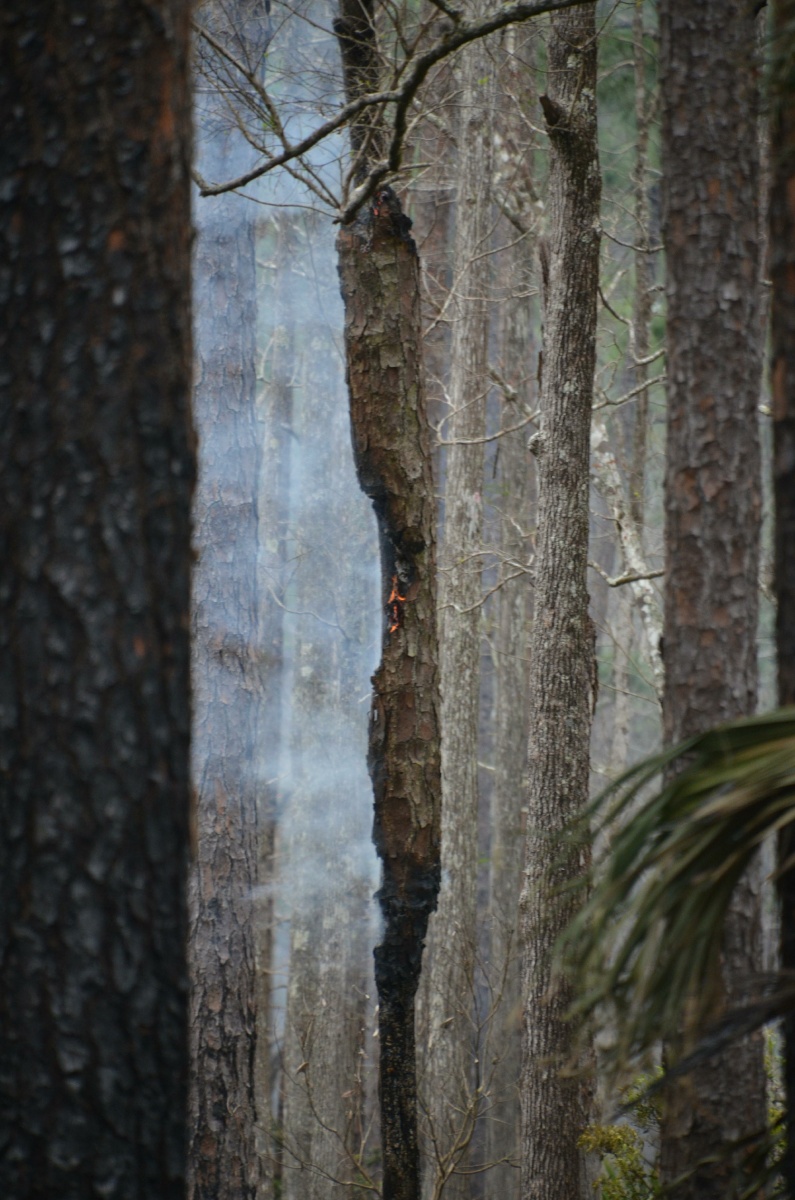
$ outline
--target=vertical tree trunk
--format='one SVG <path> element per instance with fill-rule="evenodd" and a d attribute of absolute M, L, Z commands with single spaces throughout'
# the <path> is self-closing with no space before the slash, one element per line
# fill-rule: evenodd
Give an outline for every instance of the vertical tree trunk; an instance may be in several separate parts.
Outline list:
<path fill-rule="evenodd" d="M 473 1064 L 477 1052 L 473 1021 L 478 832 L 478 793 L 477 760 L 481 646 L 483 470 L 487 375 L 489 236 L 491 229 L 491 71 L 482 41 L 461 53 L 458 130 L 458 185 L 453 259 L 452 336 L 449 394 L 452 414 L 443 427 L 451 443 L 447 449 L 444 497 L 444 534 L 440 558 L 439 613 L 442 714 L 442 881 L 438 910 L 430 923 L 427 986 L 429 1025 L 423 1085 L 425 1111 L 428 1118 L 436 1163 L 425 1179 L 425 1195 L 436 1196 L 443 1181 L 447 1200 L 464 1200 L 469 1194 L 469 1176 L 454 1173 L 466 1156 L 480 1104 L 474 1090 Z"/>
<path fill-rule="evenodd" d="M 793 72 L 795 65 L 795 0 L 777 0 L 774 9 L 771 145 L 770 265 L 772 285 L 771 338 L 774 448 L 775 541 L 779 702 L 783 705 L 795 705 L 795 202 L 795 118 Z M 795 1013 L 784 1021 L 785 1083 L 787 1102 L 786 1152 L 782 1169 L 789 1194 L 795 1195 Z M 786 971 L 795 971 L 795 871 L 791 867 L 778 879 L 781 908 L 781 968 Z M 790 831 L 781 838 L 778 851 L 780 864 L 792 862 L 795 839 Z"/>
<path fill-rule="evenodd" d="M 494 645 L 495 700 L 494 709 L 494 784 L 491 819 L 492 837 L 489 904 L 491 929 L 490 980 L 494 1003 L 487 1061 L 493 1061 L 489 1081 L 490 1103 L 487 1117 L 486 1162 L 492 1164 L 487 1177 L 490 1194 L 509 1200 L 518 1199 L 520 1187 L 519 1156 L 520 1128 L 519 1079 L 522 1028 L 521 971 L 518 930 L 521 877 L 524 860 L 524 809 L 527 765 L 529 629 L 532 604 L 530 574 L 521 574 L 531 563 L 534 496 L 527 445 L 530 426 L 503 436 L 499 441 L 497 505 L 500 524 L 500 577 Z M 499 74 L 500 95 L 495 142 L 495 197 L 520 239 L 507 253 L 506 275 L 510 293 L 501 307 L 500 371 L 504 390 L 502 428 L 516 427 L 536 403 L 536 306 L 532 293 L 537 251 L 535 195 L 530 149 L 526 146 L 525 107 L 529 102 L 532 47 L 514 28 L 503 34 L 504 61 Z"/>
<path fill-rule="evenodd" d="M 257 880 L 257 731 L 260 688 L 258 651 L 257 501 L 260 449 L 255 410 L 255 269 L 253 207 L 237 196 L 227 195 L 198 202 L 195 269 L 198 378 L 195 399 L 201 451 L 195 517 L 198 558 L 195 571 L 193 680 L 195 701 L 193 774 L 198 806 L 198 847 L 192 881 L 191 948 L 192 992 L 191 1023 L 193 1063 L 190 1195 L 196 1200 L 255 1200 L 258 1171 L 255 1132 L 254 1076 L 256 1029 L 254 890 Z M 206 153 L 220 152 L 217 141 Z"/>
<path fill-rule="evenodd" d="M 531 491 L 526 427 L 503 437 L 499 445 L 500 573 L 495 640 L 494 782 L 491 829 L 490 917 L 491 921 L 490 982 L 496 1000 L 489 1046 L 491 1059 L 496 1060 L 491 1074 L 486 1161 L 494 1164 L 487 1177 L 493 1194 L 507 1200 L 519 1194 L 519 1174 L 515 1167 L 519 1156 L 519 1065 L 521 1050 L 521 981 L 518 932 L 519 899 L 524 852 L 523 808 L 527 765 L 528 697 L 528 652 L 531 593 L 527 570 L 531 555 Z M 534 339 L 532 326 L 533 312 L 529 298 L 522 296 L 505 303 L 502 354 L 506 379 L 513 388 L 517 399 L 503 404 L 503 428 L 515 427 L 530 404 Z M 525 292 L 533 265 L 534 239 L 521 242 L 512 255 L 518 289 Z"/>
<path fill-rule="evenodd" d="M 665 0 L 660 9 L 664 236 L 667 266 L 668 338 L 668 440 L 666 476 L 665 685 L 663 708 L 666 741 L 670 744 L 753 710 L 756 704 L 760 475 L 756 409 L 759 391 L 758 191 L 757 86 L 753 6 L 739 0 L 695 6 L 684 0 Z M 767 1114 L 760 1034 L 745 1041 L 670 1088 L 662 1128 L 662 1172 L 667 1183 L 688 1171 L 690 1175 L 673 1193 L 680 1199 L 729 1196 L 732 1162 L 727 1143 L 762 1128 Z M 724 978 L 729 999 L 762 967 L 757 880 L 751 876 L 739 886 L 726 927 Z"/>
<path fill-rule="evenodd" d="M 633 48 L 635 95 L 636 144 L 633 177 L 635 231 L 633 237 L 635 244 L 631 352 L 635 358 L 633 387 L 641 387 L 648 379 L 648 364 L 643 361 L 649 356 L 649 335 L 651 312 L 652 260 L 649 250 L 649 205 L 647 185 L 648 151 L 650 119 L 646 81 L 646 58 L 643 4 L 637 2 L 633 16 Z M 648 390 L 644 388 L 637 396 L 632 427 L 632 450 L 630 462 L 630 515 L 635 524 L 639 541 L 642 548 L 645 495 L 645 470 L 648 434 Z"/>
<path fill-rule="evenodd" d="M 589 513 L 589 440 L 595 359 L 596 300 L 598 283 L 600 178 L 596 136 L 596 32 L 594 8 L 584 6 L 554 17 L 548 45 L 548 95 L 542 97 L 550 143 L 549 212 L 549 276 L 545 305 L 541 435 L 536 441 L 538 469 L 538 527 L 535 566 L 535 616 L 531 639 L 528 834 L 525 885 L 522 898 L 523 971 L 525 1002 L 521 1090 L 523 1129 L 522 1196 L 527 1200 L 570 1200 L 582 1192 L 582 1165 L 577 1140 L 589 1118 L 590 1084 L 559 1073 L 570 1052 L 570 1027 L 564 1018 L 572 993 L 565 978 L 550 975 L 550 956 L 555 940 L 574 912 L 576 900 L 559 889 L 585 869 L 588 848 L 563 843 L 560 834 L 588 799 L 589 743 L 593 700 L 594 640 L 586 584 Z"/>
<path fill-rule="evenodd" d="M 419 1194 L 414 1029 L 414 1003 L 428 918 L 435 905 L 439 883 L 440 797 L 439 720 L 435 576 L 435 511 L 421 359 L 419 266 L 413 241 L 403 231 L 401 217 L 381 207 L 362 213 L 353 225 L 342 229 L 338 238 L 341 286 L 346 308 L 345 342 L 354 450 L 360 484 L 373 503 L 379 525 L 385 618 L 382 661 L 373 679 L 369 763 L 375 798 L 374 841 L 384 868 L 379 898 L 384 921 L 383 941 L 376 950 L 376 982 L 379 997 L 380 1099 L 385 1200 L 416 1200 Z"/>
<path fill-rule="evenodd" d="M 379 1000 L 380 1106 L 383 1168 L 383 1200 L 419 1200 L 420 1180 L 416 1106 L 415 1001 L 429 916 L 435 908 L 440 880 L 440 811 L 441 795 L 435 525 L 436 519 L 423 372 L 418 255 L 396 195 L 387 187 L 347 226 L 342 226 L 337 241 L 341 288 L 345 309 L 345 350 L 354 454 L 360 486 L 373 503 L 379 531 L 384 615 L 382 657 L 373 682 L 368 762 L 374 791 L 374 842 L 382 864 L 382 883 L 378 894 L 384 925 L 382 941 L 375 951 L 375 977 Z M 340 17 L 335 23 L 344 68 L 347 99 L 354 99 L 378 81 L 378 66 L 371 4 L 363 0 L 343 0 Z M 378 130 L 364 123 L 351 131 L 360 177 L 378 148 Z"/>
<path fill-rule="evenodd" d="M 289 1200 L 328 1200 L 349 1196 L 361 1107 L 360 1079 L 365 973 L 361 943 L 366 917 L 361 849 L 363 840 L 361 792 L 352 795 L 350 759 L 359 751 L 363 763 L 366 734 L 361 703 L 361 646 L 373 623 L 363 616 L 374 589 L 356 573 L 357 559 L 367 561 L 356 524 L 365 503 L 351 476 L 348 417 L 340 380 L 330 387 L 327 354 L 332 346 L 307 325 L 303 331 L 308 351 L 296 395 L 296 509 L 290 535 L 297 542 L 294 586 L 290 593 L 294 664 L 289 825 L 291 829 L 284 880 L 291 902 L 290 957 L 284 1041 L 283 1195 Z M 352 488 L 358 502 L 345 509 Z"/>
<path fill-rule="evenodd" d="M 73 8 L 35 0 L 11 1 L 0 13 L 0 239 L 3 281 L 0 290 L 0 615 L 0 1195 L 17 1200 L 49 1197 L 177 1200 L 184 1195 L 187 1074 L 186 863 L 189 823 L 189 646 L 190 506 L 195 457 L 190 415 L 189 10 L 179 0 L 156 0 L 147 8 L 107 0 Z"/>

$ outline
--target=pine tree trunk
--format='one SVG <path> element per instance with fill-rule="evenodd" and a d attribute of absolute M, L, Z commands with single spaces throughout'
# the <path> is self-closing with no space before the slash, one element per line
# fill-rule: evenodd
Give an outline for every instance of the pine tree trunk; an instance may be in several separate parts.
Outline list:
<path fill-rule="evenodd" d="M 595 362 L 596 297 L 598 284 L 600 179 L 596 135 L 596 32 L 594 8 L 584 6 L 553 18 L 548 47 L 548 95 L 541 97 L 550 140 L 549 213 L 549 274 L 546 292 L 542 394 L 542 430 L 536 442 L 538 470 L 538 527 L 535 566 L 535 615 L 531 639 L 529 779 L 526 876 L 522 899 L 523 974 L 525 1002 L 522 1077 L 522 1195 L 525 1200 L 571 1200 L 582 1193 L 583 1167 L 577 1141 L 590 1115 L 589 1081 L 559 1073 L 570 1054 L 571 1029 L 564 1016 L 573 995 L 567 979 L 549 974 L 552 947 L 575 910 L 575 897 L 560 894 L 560 887 L 583 872 L 588 847 L 565 846 L 560 833 L 588 800 L 589 744 L 593 700 L 594 634 L 588 611 L 586 576 L 589 517 L 589 438 Z"/>
<path fill-rule="evenodd" d="M 760 372 L 758 262 L 758 173 L 756 42 L 752 6 L 738 0 L 695 6 L 684 0 L 665 0 L 660 9 L 663 176 L 663 236 L 666 248 L 668 321 L 668 428 L 666 476 L 665 683 L 663 706 L 665 738 L 669 745 L 732 718 L 753 712 L 756 703 L 759 530 L 761 502 L 757 415 Z M 667 1183 L 690 1171 L 689 1178 L 673 1190 L 678 1200 L 729 1196 L 733 1163 L 726 1144 L 765 1126 L 766 1110 L 761 1034 L 717 1057 L 669 1090 L 661 1133 L 661 1166 Z M 758 872 L 752 872 L 737 890 L 726 926 L 724 979 L 729 1002 L 761 966 Z M 697 1167 L 700 1160 L 717 1155 L 720 1161 Z"/>
<path fill-rule="evenodd" d="M 147 8 L 111 0 L 74 7 L 31 0 L 10 0 L 0 13 L 0 261 L 0 446 L 0 665 L 0 1194 L 10 1200 L 82 1200 L 101 1195 L 123 1200 L 177 1200 L 184 1195 L 187 1091 L 186 853 L 189 836 L 189 642 L 190 504 L 195 462 L 190 413 L 190 168 L 189 11 L 179 0 L 155 0 Z"/>
<path fill-rule="evenodd" d="M 373 502 L 380 536 L 384 615 L 382 659 L 373 681 L 369 763 L 375 798 L 374 841 L 384 868 L 379 898 L 384 921 L 383 941 L 376 950 L 376 983 L 379 997 L 380 1097 L 385 1200 L 416 1200 L 419 1195 L 414 1028 L 414 1002 L 420 974 L 423 942 L 439 886 L 440 795 L 439 710 L 436 622 L 435 510 L 422 370 L 418 259 L 412 239 L 405 233 L 394 195 L 388 208 L 369 209 L 340 231 L 338 242 L 341 288 L 346 310 L 345 341 L 354 453 L 360 485 Z"/>
<path fill-rule="evenodd" d="M 478 837 L 478 790 L 477 761 L 481 647 L 483 470 L 486 398 L 488 391 L 486 368 L 491 180 L 489 145 L 491 138 L 490 68 L 482 42 L 462 52 L 460 63 L 457 208 L 453 258 L 454 290 L 451 306 L 453 325 L 449 393 L 452 412 L 443 427 L 449 440 L 444 493 L 444 533 L 440 558 L 439 615 L 442 712 L 442 882 L 438 910 L 429 925 L 429 966 L 426 978 L 429 1024 L 422 1088 L 436 1162 L 423 1183 L 426 1197 L 435 1197 L 443 1183 L 445 1200 L 464 1200 L 469 1194 L 469 1177 L 455 1172 L 466 1158 L 478 1111 L 473 1066 L 477 1051 L 473 1019 Z"/>
<path fill-rule="evenodd" d="M 261 672 L 258 651 L 257 510 L 260 440 L 255 411 L 255 272 L 253 207 L 234 195 L 202 200 L 197 207 L 198 239 L 195 266 L 198 379 L 195 398 L 201 451 L 195 517 L 198 556 L 194 577 L 194 632 L 193 679 L 195 699 L 193 773 L 198 809 L 198 846 L 192 879 L 191 950 L 192 992 L 191 1023 L 193 1063 L 191 1176 L 189 1194 L 196 1200 L 254 1200 L 258 1179 L 255 1127 L 254 1073 L 256 1034 L 254 899 L 257 876 L 257 733 Z"/>
<path fill-rule="evenodd" d="M 795 705 L 795 210 L 792 199 L 795 194 L 795 108 L 793 104 L 793 60 L 795 56 L 795 0 L 777 0 L 774 9 L 771 145 L 770 268 L 772 283 L 772 309 L 771 313 L 775 520 L 778 674 L 779 700 L 782 705 Z M 784 1021 L 786 1112 L 786 1148 L 782 1170 L 789 1195 L 795 1195 L 795 1013 Z M 791 868 L 778 879 L 781 908 L 781 968 L 786 971 L 795 971 L 795 870 Z M 778 851 L 780 863 L 791 863 L 795 841 L 790 831 L 781 838 Z"/>

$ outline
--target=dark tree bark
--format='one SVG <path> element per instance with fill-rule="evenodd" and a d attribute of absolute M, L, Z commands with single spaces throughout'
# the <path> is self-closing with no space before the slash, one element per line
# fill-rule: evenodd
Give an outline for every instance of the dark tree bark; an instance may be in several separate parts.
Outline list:
<path fill-rule="evenodd" d="M 345 340 L 354 452 L 361 486 L 373 503 L 379 526 L 385 619 L 382 659 L 373 681 L 369 760 L 375 800 L 374 841 L 384 868 L 379 898 L 384 920 L 384 938 L 374 954 L 379 999 L 380 1095 L 385 1200 L 419 1200 L 419 1166 L 417 1149 L 414 1002 L 420 975 L 423 941 L 439 888 L 440 808 L 439 698 L 435 568 L 435 509 L 421 357 L 419 265 L 413 241 L 404 231 L 395 196 L 389 205 L 362 213 L 354 224 L 339 231 L 338 246 L 342 293 L 346 308 Z"/>
<path fill-rule="evenodd" d="M 419 257 L 395 192 L 386 187 L 338 235 L 339 270 L 345 311 L 345 350 L 354 454 L 360 486 L 372 500 L 379 528 L 384 616 L 382 658 L 373 680 L 368 762 L 374 790 L 374 842 L 382 864 L 382 882 L 378 895 L 384 923 L 383 942 L 375 949 L 375 978 L 379 1001 L 380 1077 L 379 1084 L 384 1200 L 420 1200 L 415 1047 L 415 1003 L 428 920 L 436 905 L 440 881 L 440 818 L 441 794 L 438 644 L 436 624 L 436 518 L 422 356 Z M 378 75 L 371 2 L 344 0 L 336 26 L 349 100 L 355 98 Z M 352 135 L 361 177 L 378 154 L 381 130 L 373 125 Z"/>
<path fill-rule="evenodd" d="M 793 71 L 795 64 L 795 0 L 778 0 L 774 8 L 771 145 L 770 266 L 772 285 L 772 309 L 771 313 L 775 523 L 778 674 L 779 700 L 782 705 L 795 705 L 795 87 Z M 786 1153 L 782 1167 L 789 1194 L 795 1196 L 795 1013 L 784 1021 L 785 1083 L 787 1102 Z M 778 880 L 781 905 L 781 968 L 786 971 L 795 971 L 795 871 L 791 868 Z M 795 840 L 790 830 L 780 839 L 779 863 L 792 863 Z"/>
<path fill-rule="evenodd" d="M 666 0 L 660 6 L 663 179 L 663 235 L 666 249 L 668 322 L 668 432 L 665 494 L 666 528 L 664 732 L 669 744 L 754 710 L 757 684 L 756 645 L 761 488 L 756 409 L 760 374 L 758 258 L 759 149 L 757 135 L 758 103 L 753 6 L 742 0 L 695 6 L 686 0 Z M 662 1130 L 662 1171 L 666 1182 L 690 1171 L 689 1178 L 674 1190 L 678 1199 L 728 1196 L 733 1165 L 727 1144 L 764 1126 L 766 1114 L 761 1034 L 736 1046 L 669 1090 Z M 724 979 L 729 999 L 761 968 L 758 883 L 750 877 L 738 888 L 726 928 Z M 717 1155 L 720 1161 L 696 1165 Z"/>
<path fill-rule="evenodd" d="M 582 1155 L 576 1143 L 590 1116 L 588 1081 L 560 1074 L 571 1053 L 571 1024 L 565 1019 L 573 994 L 566 978 L 551 975 L 551 951 L 578 904 L 573 888 L 561 895 L 561 887 L 579 876 L 587 864 L 587 848 L 564 843 L 561 834 L 588 800 L 589 742 L 594 694 L 594 634 L 589 616 L 586 577 L 589 518 L 589 442 L 595 361 L 596 302 L 598 282 L 600 177 L 596 135 L 596 30 L 594 9 L 588 5 L 554 17 L 548 45 L 549 94 L 541 98 L 550 140 L 548 283 L 546 287 L 541 432 L 536 444 L 538 468 L 538 525 L 535 562 L 534 623 L 530 641 L 529 709 L 530 713 L 528 821 L 525 885 L 522 896 L 524 1036 L 521 1082 L 522 1124 L 522 1195 L 525 1200 L 570 1200 L 582 1191 Z"/>
<path fill-rule="evenodd" d="M 0 442 L 3 466 L 0 489 L 0 1194 L 13 1200 L 81 1200 L 102 1195 L 121 1200 L 177 1199 L 184 1195 L 187 1025 L 185 880 L 189 823 L 189 639 L 190 507 L 195 457 L 190 417 L 189 6 L 176 0 L 155 0 L 147 6 L 92 0 L 80 8 L 28 0 L 6 4 L 0 16 L 0 242 Z"/>

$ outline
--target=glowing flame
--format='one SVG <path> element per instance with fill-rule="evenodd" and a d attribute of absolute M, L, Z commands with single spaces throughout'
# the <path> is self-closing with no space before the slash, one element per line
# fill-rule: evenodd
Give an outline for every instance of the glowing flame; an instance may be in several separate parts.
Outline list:
<path fill-rule="evenodd" d="M 392 578 L 392 587 L 387 606 L 387 611 L 392 623 L 390 624 L 389 631 L 391 634 L 400 626 L 402 615 L 402 607 L 405 602 L 406 597 L 400 594 L 398 586 L 398 578 L 396 574 Z"/>

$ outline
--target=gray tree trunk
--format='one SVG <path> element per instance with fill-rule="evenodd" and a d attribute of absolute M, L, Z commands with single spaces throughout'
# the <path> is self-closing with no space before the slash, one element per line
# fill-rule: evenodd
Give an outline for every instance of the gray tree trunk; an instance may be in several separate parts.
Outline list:
<path fill-rule="evenodd" d="M 0 448 L 0 1063 L 0 1194 L 7 1200 L 182 1200 L 185 1186 L 187 1075 L 186 863 L 189 838 L 189 639 L 190 509 L 196 446 L 191 425 L 189 5 L 178 0 L 155 0 L 147 6 L 104 0 L 79 6 L 11 0 L 0 11 Z"/>
<path fill-rule="evenodd" d="M 548 49 L 548 94 L 541 98 L 549 135 L 549 263 L 545 310 L 541 435 L 536 439 L 538 471 L 538 527 L 535 566 L 535 614 L 531 641 L 529 777 L 526 873 L 522 899 L 524 1038 L 521 1084 L 522 1116 L 522 1200 L 571 1200 L 581 1194 L 584 1172 L 577 1140 L 590 1116 L 590 1081 L 560 1074 L 571 1053 L 571 1027 L 564 1017 L 573 994 L 566 978 L 550 975 L 552 946 L 575 910 L 576 899 L 560 893 L 560 887 L 580 875 L 588 861 L 588 847 L 563 842 L 561 832 L 588 800 L 589 741 L 594 695 L 594 632 L 588 613 L 586 578 L 589 519 L 589 438 L 595 362 L 596 299 L 598 282 L 600 178 L 596 134 L 596 29 L 594 8 L 584 6 L 552 18 Z"/>
<path fill-rule="evenodd" d="M 193 684 L 195 697 L 193 775 L 197 798 L 198 844 L 192 877 L 191 948 L 192 996 L 191 1195 L 195 1200 L 254 1199 L 257 1182 L 254 1079 L 256 1028 L 254 892 L 257 882 L 257 735 L 260 684 L 258 651 L 257 500 L 261 437 L 255 414 L 255 273 L 253 207 L 237 196 L 229 195 L 201 201 L 197 210 L 198 238 L 195 263 L 198 378 L 195 397 L 200 443 L 200 471 L 194 515 L 198 556 L 194 576 Z"/>
<path fill-rule="evenodd" d="M 458 185 L 453 260 L 453 295 L 450 307 L 453 326 L 449 391 L 451 414 L 443 427 L 449 440 L 444 491 L 444 532 L 440 557 L 439 612 L 442 712 L 442 882 L 438 908 L 429 925 L 429 968 L 426 976 L 428 1029 L 422 1088 L 434 1162 L 424 1182 L 426 1196 L 462 1200 L 469 1195 L 469 1178 L 455 1173 L 466 1157 L 479 1107 L 475 1086 L 474 969 L 476 946 L 476 886 L 478 835 L 478 794 L 477 761 L 481 644 L 483 472 L 487 371 L 490 206 L 491 70 L 481 42 L 461 53 L 458 125 Z"/>
<path fill-rule="evenodd" d="M 492 1009 L 485 1060 L 489 1071 L 485 1161 L 491 1165 L 486 1179 L 490 1194 L 509 1200 L 519 1197 L 520 1180 L 519 1163 L 520 1119 L 519 1086 L 522 1022 L 519 904 L 524 853 L 524 812 L 527 762 L 529 633 L 532 605 L 531 575 L 534 490 L 527 443 L 533 426 L 527 425 L 499 439 L 497 502 L 501 556 L 494 637 L 494 775 L 489 910 L 491 935 L 489 978 Z M 507 253 L 506 271 L 509 293 L 501 308 L 499 368 L 503 390 L 502 428 L 515 428 L 537 404 L 536 304 L 532 294 L 537 252 L 535 193 L 531 161 L 524 124 L 525 106 L 529 101 L 528 36 L 513 28 L 504 35 L 495 143 L 496 200 L 520 239 Z"/>
<path fill-rule="evenodd" d="M 323 330 L 303 329 L 307 348 L 296 391 L 294 502 L 290 534 L 295 548 L 294 583 L 287 600 L 294 632 L 289 829 L 282 882 L 291 903 L 289 976 L 284 1038 L 283 1193 L 286 1200 L 330 1200 L 350 1194 L 361 1127 L 361 1078 L 366 972 L 362 941 L 366 930 L 368 878 L 362 859 L 369 813 L 366 794 L 360 797 L 350 787 L 352 759 L 364 763 L 367 724 L 361 703 L 361 657 L 369 623 L 365 615 L 374 592 L 368 573 L 356 570 L 361 561 L 369 565 L 361 533 L 373 538 L 365 503 L 351 477 L 348 419 L 341 387 L 332 383 L 326 359 L 333 350 Z"/>
<path fill-rule="evenodd" d="M 776 55 L 772 73 L 770 264 L 773 289 L 771 315 L 773 413 L 774 417 L 774 480 L 776 515 L 775 529 L 778 672 L 779 701 L 783 705 L 795 705 L 795 215 L 791 198 L 795 192 L 795 90 L 792 71 L 795 0 L 777 0 L 774 11 Z M 788 971 L 795 971 L 795 871 L 792 866 L 795 843 L 791 827 L 781 837 L 778 852 L 780 865 L 791 864 L 778 880 L 781 909 L 781 967 Z M 783 1174 L 789 1195 L 795 1194 L 795 1012 L 785 1018 L 786 1153 L 783 1162 Z"/>
<path fill-rule="evenodd" d="M 684 0 L 666 0 L 660 6 L 664 238 L 666 248 L 668 320 L 668 432 L 666 477 L 665 682 L 663 709 L 666 742 L 674 743 L 722 721 L 753 712 L 756 703 L 759 536 L 761 501 L 757 416 L 760 370 L 758 260 L 759 151 L 757 134 L 758 88 L 753 6 L 738 0 L 695 6 Z M 730 1196 L 733 1161 L 728 1143 L 763 1128 L 767 1113 L 760 1033 L 735 1046 L 670 1088 L 662 1127 L 661 1168 L 667 1183 L 688 1171 L 690 1176 L 673 1190 L 677 1200 Z M 728 1003 L 739 998 L 744 983 L 761 967 L 758 870 L 739 885 L 727 923 L 723 968 Z"/>

